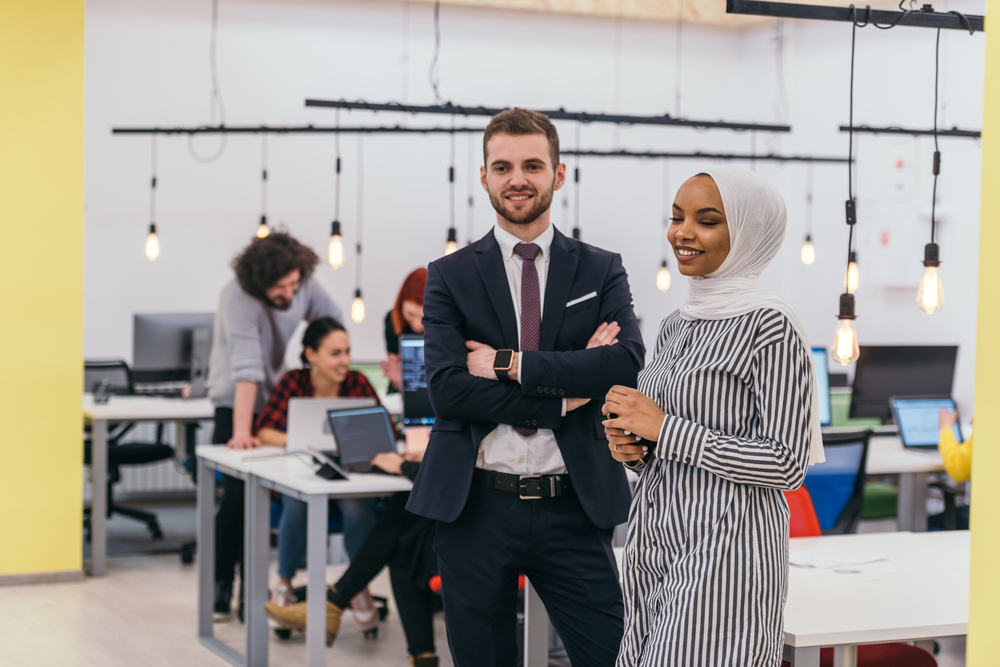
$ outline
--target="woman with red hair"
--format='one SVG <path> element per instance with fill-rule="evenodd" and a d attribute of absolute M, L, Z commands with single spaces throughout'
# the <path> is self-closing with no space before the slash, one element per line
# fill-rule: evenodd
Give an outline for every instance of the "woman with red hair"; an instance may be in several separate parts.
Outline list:
<path fill-rule="evenodd" d="M 401 391 L 401 364 L 399 354 L 399 336 L 405 334 L 422 334 L 424 330 L 422 322 L 424 294 L 428 270 L 422 267 L 411 272 L 404 281 L 393 307 L 387 315 L 385 321 L 385 335 L 388 357 L 381 365 L 383 371 L 390 381 L 393 390 Z"/>

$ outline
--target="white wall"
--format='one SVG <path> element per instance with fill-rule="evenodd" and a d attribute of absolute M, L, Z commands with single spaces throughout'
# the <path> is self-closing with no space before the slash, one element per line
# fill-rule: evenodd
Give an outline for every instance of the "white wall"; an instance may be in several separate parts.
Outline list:
<path fill-rule="evenodd" d="M 152 264 L 142 254 L 148 219 L 150 137 L 111 136 L 112 126 L 189 125 L 208 122 L 210 0 L 90 0 L 87 9 L 87 213 L 85 287 L 85 357 L 130 356 L 132 313 L 211 310 L 231 272 L 227 264 L 252 235 L 260 212 L 260 137 L 231 135 L 222 158 L 207 166 L 190 158 L 186 138 L 160 137 L 157 217 L 163 254 Z M 434 102 L 427 76 L 434 41 L 431 6 L 336 0 L 221 0 L 217 68 L 230 124 L 334 124 L 334 111 L 304 108 L 305 97 Z M 959 343 L 961 347 L 956 393 L 967 415 L 972 408 L 980 166 L 979 142 L 942 138 L 943 171 L 939 184 L 940 233 L 947 306 L 931 318 L 915 306 L 915 289 L 929 226 L 931 141 L 866 135 L 857 140 L 861 288 L 857 296 L 861 343 Z M 653 113 L 674 112 L 675 28 L 672 24 L 624 22 L 621 26 L 620 78 L 616 86 L 615 20 L 444 7 L 441 12 L 441 97 L 460 103 Z M 582 147 L 723 151 L 750 151 L 845 155 L 848 137 L 836 129 L 846 123 L 850 25 L 788 21 L 783 27 L 786 103 L 779 93 L 774 24 L 745 32 L 686 25 L 681 73 L 682 113 L 688 117 L 766 122 L 788 120 L 795 130 L 788 136 L 678 129 L 583 127 Z M 448 223 L 448 136 L 365 137 L 364 268 L 362 283 L 369 317 L 351 328 L 356 359 L 378 359 L 383 353 L 381 322 L 407 272 L 440 256 Z M 659 321 L 682 302 L 685 286 L 679 275 L 666 295 L 655 290 L 665 183 L 663 162 L 583 159 L 581 228 L 586 241 L 623 253 L 647 344 L 652 345 Z M 845 166 L 815 165 L 813 230 L 819 258 L 811 268 L 800 264 L 807 166 L 758 162 L 756 168 L 782 188 L 790 211 L 787 243 L 763 280 L 792 301 L 815 344 L 830 345 L 847 249 L 843 210 L 847 181 Z M 873 30 L 858 30 L 855 121 L 859 124 L 931 127 L 934 32 L 920 29 Z M 333 213 L 333 135 L 270 136 L 269 216 L 323 254 Z M 942 39 L 942 126 L 981 127 L 984 36 L 945 30 Z M 357 207 L 356 138 L 345 135 L 342 213 L 348 248 L 353 248 Z M 457 137 L 457 227 L 465 242 L 470 158 L 481 137 Z M 353 257 L 342 270 L 319 267 L 317 277 L 347 313 L 354 286 Z M 474 182 L 474 233 L 481 237 L 495 219 L 486 196 Z M 675 160 L 667 168 L 670 192 L 705 163 Z M 343 112 L 342 124 L 396 123 L 399 116 Z M 981 1 L 954 2 L 943 8 L 981 14 Z M 574 144 L 574 125 L 559 123 L 564 148 Z M 202 137 L 195 142 L 202 152 L 214 150 L 218 138 Z M 447 124 L 447 118 L 413 118 L 410 125 Z M 568 233 L 560 198 L 553 219 Z"/>

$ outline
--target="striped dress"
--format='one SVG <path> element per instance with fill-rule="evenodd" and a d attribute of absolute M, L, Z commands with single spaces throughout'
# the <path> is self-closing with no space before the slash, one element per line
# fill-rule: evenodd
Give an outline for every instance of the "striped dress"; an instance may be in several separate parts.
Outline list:
<path fill-rule="evenodd" d="M 655 401 L 667 414 L 657 445 L 647 460 L 627 465 L 641 474 L 630 511 L 623 570 L 626 619 L 617 667 L 779 667 L 781 659 L 788 566 L 788 509 L 782 492 L 802 484 L 808 464 L 811 415 L 809 353 L 782 313 L 768 309 L 721 321 L 686 321 L 675 311 L 661 326 L 654 357 L 639 377 L 638 389 Z"/>

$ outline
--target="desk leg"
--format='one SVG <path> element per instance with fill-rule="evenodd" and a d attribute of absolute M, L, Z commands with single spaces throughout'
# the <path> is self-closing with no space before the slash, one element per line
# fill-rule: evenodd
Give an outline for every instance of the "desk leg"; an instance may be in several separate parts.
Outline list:
<path fill-rule="evenodd" d="M 548 663 L 549 617 L 542 601 L 526 577 L 524 596 L 524 667 L 546 667 Z"/>
<path fill-rule="evenodd" d="M 326 612 L 326 576 L 328 529 L 328 497 L 324 495 L 308 495 L 307 526 L 307 620 L 306 635 L 307 667 L 319 667 L 325 664 Z"/>
<path fill-rule="evenodd" d="M 246 651 L 246 666 L 251 667 L 268 667 L 268 627 L 263 608 L 267 600 L 270 519 L 269 493 L 259 482 L 255 475 L 249 474 L 245 480 L 246 528 L 244 566 L 244 592 L 246 599 L 244 612 Z"/>
<path fill-rule="evenodd" d="M 205 460 L 198 458 L 197 463 L 197 551 L 198 591 L 197 614 L 198 636 L 200 643 L 230 663 L 242 667 L 244 663 L 244 656 L 235 650 L 214 637 L 214 626 L 213 617 L 215 593 L 214 571 L 215 559 L 215 471 L 206 464 Z"/>
<path fill-rule="evenodd" d="M 922 532 L 927 531 L 927 516 L 926 507 L 929 477 L 929 473 L 902 473 L 900 477 L 900 485 L 898 515 L 899 530 L 903 531 Z"/>
<path fill-rule="evenodd" d="M 91 442 L 91 515 L 90 519 L 91 537 L 91 561 L 90 574 L 95 577 L 104 576 L 106 572 L 107 538 L 106 533 L 106 524 L 108 504 L 107 487 L 108 452 L 107 435 L 107 421 L 95 419 L 92 423 Z"/>
<path fill-rule="evenodd" d="M 857 646 L 853 645 L 846 645 L 844 646 L 838 646 L 834 648 L 833 667 L 857 667 Z"/>
<path fill-rule="evenodd" d="M 820 661 L 820 647 L 803 647 L 797 648 L 785 644 L 783 658 L 789 661 L 792 667 L 819 667 Z"/>

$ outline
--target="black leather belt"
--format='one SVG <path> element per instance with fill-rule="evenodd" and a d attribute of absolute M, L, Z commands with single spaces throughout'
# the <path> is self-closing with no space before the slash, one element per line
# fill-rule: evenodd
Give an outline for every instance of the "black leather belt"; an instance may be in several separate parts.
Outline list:
<path fill-rule="evenodd" d="M 516 475 L 475 468 L 472 480 L 474 484 L 492 489 L 516 494 L 523 500 L 530 500 L 564 496 L 573 490 L 568 475 L 563 474 L 551 475 Z"/>

